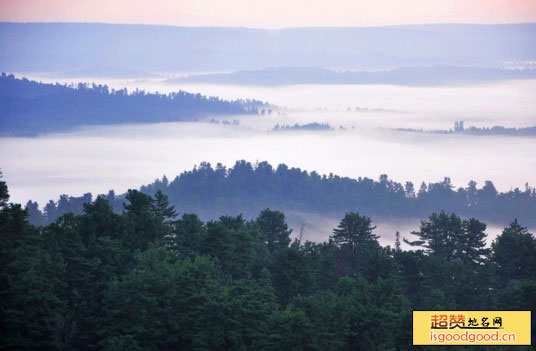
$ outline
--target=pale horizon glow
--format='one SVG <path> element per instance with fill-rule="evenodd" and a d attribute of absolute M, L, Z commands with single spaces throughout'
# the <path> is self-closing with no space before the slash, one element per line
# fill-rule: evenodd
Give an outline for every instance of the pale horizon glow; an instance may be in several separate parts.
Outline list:
<path fill-rule="evenodd" d="M 484 24 L 536 22 L 536 0 L 403 0 L 334 0 L 330 1 L 308 0 L 227 0 L 160 0 L 156 1 L 142 0 L 0 0 L 0 21 L 15 22 L 96 22 L 130 24 L 146 24 L 188 26 L 218 26 L 272 28 L 328 26 L 372 26 L 441 23 L 471 23 Z"/>

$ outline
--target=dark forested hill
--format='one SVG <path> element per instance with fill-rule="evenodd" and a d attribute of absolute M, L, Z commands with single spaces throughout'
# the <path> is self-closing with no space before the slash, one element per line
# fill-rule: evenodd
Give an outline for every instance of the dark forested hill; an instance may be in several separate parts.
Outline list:
<path fill-rule="evenodd" d="M 192 121 L 202 117 L 218 115 L 233 114 L 257 113 L 256 107 L 261 102 L 248 100 L 225 101 L 215 97 L 207 97 L 200 94 L 193 94 L 182 91 L 168 94 L 148 93 L 139 90 L 129 93 L 126 89 L 116 90 L 110 89 L 105 85 L 91 85 L 80 83 L 76 86 L 69 86 L 57 84 L 44 84 L 19 78 L 3 73 L 0 77 L 0 135 L 29 135 L 64 130 L 79 126 L 128 123 L 147 123 L 181 121 Z"/>
<path fill-rule="evenodd" d="M 214 168 L 208 163 L 202 163 L 190 171 L 184 172 L 171 181 L 165 177 L 141 188 L 142 193 L 153 195 L 159 190 L 166 194 L 181 213 L 194 212 L 207 219 L 216 218 L 222 214 L 236 215 L 241 213 L 247 218 L 252 218 L 262 209 L 267 207 L 290 211 L 298 211 L 323 215 L 338 215 L 347 211 L 361 211 L 378 218 L 412 218 L 425 216 L 434 211 L 452 211 L 464 216 L 475 216 L 500 225 L 507 223 L 516 217 L 528 226 L 536 226 L 536 190 L 527 185 L 524 190 L 516 189 L 504 193 L 498 192 L 491 181 L 487 181 L 479 188 L 475 182 L 470 182 L 467 186 L 456 188 L 448 178 L 436 183 L 415 185 L 410 182 L 404 184 L 394 181 L 383 175 L 377 180 L 366 178 L 352 179 L 331 174 L 322 175 L 281 164 L 275 169 L 267 162 L 255 164 L 240 160 L 230 169 L 219 164 Z M 37 210 L 37 203 L 28 203 L 31 221 L 35 223 L 47 223 L 67 212 L 82 213 L 84 203 L 93 200 L 89 193 L 80 198 L 64 195 L 56 202 L 51 200 L 44 208 L 43 214 Z M 105 197 L 120 213 L 125 196 L 117 196 L 112 191 Z"/>

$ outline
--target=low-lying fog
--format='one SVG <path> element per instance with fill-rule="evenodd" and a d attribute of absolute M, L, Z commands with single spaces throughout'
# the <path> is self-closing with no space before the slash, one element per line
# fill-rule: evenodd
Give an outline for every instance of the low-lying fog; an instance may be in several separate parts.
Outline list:
<path fill-rule="evenodd" d="M 307 240 L 317 242 L 326 241 L 332 233 L 333 229 L 337 227 L 344 213 L 337 217 L 331 216 L 321 216 L 300 212 L 296 212 L 286 211 L 285 213 L 288 224 L 293 230 L 291 236 L 298 239 L 301 235 L 302 243 Z M 405 238 L 411 241 L 419 239 L 410 233 L 419 229 L 421 219 L 417 218 L 408 218 L 392 219 L 388 221 L 383 220 L 372 217 L 373 225 L 377 227 L 373 232 L 380 236 L 378 240 L 383 246 L 390 245 L 393 247 L 396 239 L 396 232 L 400 232 L 401 242 L 401 247 L 406 250 L 413 248 L 401 240 Z M 486 230 L 488 236 L 487 244 L 491 246 L 491 242 L 503 231 L 504 227 L 488 224 Z M 529 228 L 530 232 L 534 233 L 536 228 Z"/>
<path fill-rule="evenodd" d="M 232 166 L 236 160 L 245 159 L 252 162 L 265 160 L 275 165 L 282 163 L 307 170 L 353 177 L 365 176 L 376 179 L 384 173 L 400 183 L 409 180 L 415 183 L 437 181 L 448 175 L 456 186 L 465 186 L 469 180 L 475 180 L 481 185 L 486 180 L 492 180 L 498 189 L 504 191 L 516 187 L 524 188 L 525 182 L 536 185 L 536 138 L 500 136 L 439 135 L 389 131 L 382 128 L 449 129 L 456 120 L 464 120 L 466 125 L 519 127 L 536 125 L 536 81 L 515 81 L 479 86 L 447 87 L 411 87 L 368 85 L 354 85 L 258 87 L 203 85 L 172 85 L 156 80 L 138 80 L 134 81 L 71 79 L 77 81 L 105 83 L 114 88 L 142 89 L 163 92 L 183 90 L 227 98 L 253 98 L 269 102 L 285 108 L 282 112 L 275 112 L 270 116 L 228 116 L 226 120 L 240 119 L 238 126 L 209 123 L 176 123 L 91 127 L 68 133 L 28 138 L 0 138 L 1 168 L 9 187 L 12 201 L 24 203 L 29 199 L 36 200 L 42 205 L 50 199 L 57 199 L 60 194 L 79 195 L 85 192 L 104 193 L 111 189 L 120 193 L 166 175 L 170 178 L 202 161 Z M 324 131 L 268 132 L 277 124 L 312 123 L 328 123 L 335 128 L 343 125 L 347 130 Z M 309 227 L 309 234 L 320 232 Z M 54 79 L 36 78 L 42 81 L 55 81 Z"/>
<path fill-rule="evenodd" d="M 58 82 L 62 83 L 93 82 L 100 84 L 107 84 L 110 88 L 121 89 L 125 87 L 130 91 L 141 89 L 150 92 L 166 93 L 181 90 L 228 99 L 243 99 L 247 98 L 260 100 L 291 109 L 294 113 L 290 120 L 305 124 L 312 121 L 327 122 L 338 127 L 339 121 L 348 122 L 352 124 L 397 128 L 447 129 L 452 127 L 455 121 L 464 120 L 467 126 L 472 125 L 483 127 L 498 125 L 509 127 L 523 127 L 536 125 L 536 80 L 503 81 L 491 84 L 456 86 L 415 87 L 388 85 L 296 85 L 271 87 L 204 84 L 185 84 L 167 83 L 164 79 L 130 79 L 66 78 L 62 79 L 37 76 L 31 76 L 27 78 L 45 82 Z M 381 111 L 373 112 L 356 112 L 352 114 L 319 114 L 318 109 L 326 108 L 331 111 L 342 111 L 357 108 Z"/>
<path fill-rule="evenodd" d="M 365 176 L 376 179 L 383 173 L 400 183 L 411 179 L 417 186 L 422 181 L 439 181 L 448 175 L 456 186 L 465 186 L 469 180 L 476 180 L 480 185 L 486 180 L 492 180 L 499 190 L 508 190 L 512 187 L 524 187 L 525 182 L 535 183 L 536 161 L 534 154 L 536 138 L 453 135 L 423 135 L 408 133 L 372 131 L 278 132 L 257 131 L 208 123 L 166 123 L 162 124 L 88 128 L 80 132 L 31 138 L 3 138 L 1 152 L 2 170 L 10 188 L 13 201 L 24 202 L 31 198 L 42 204 L 49 199 L 55 199 L 61 194 L 79 195 L 85 192 L 103 193 L 110 189 L 123 192 L 130 187 L 136 187 L 166 175 L 170 178 L 202 161 L 232 166 L 236 160 L 243 159 L 253 162 L 266 160 L 275 165 L 281 163 L 325 174 L 331 173 L 352 177 Z"/>

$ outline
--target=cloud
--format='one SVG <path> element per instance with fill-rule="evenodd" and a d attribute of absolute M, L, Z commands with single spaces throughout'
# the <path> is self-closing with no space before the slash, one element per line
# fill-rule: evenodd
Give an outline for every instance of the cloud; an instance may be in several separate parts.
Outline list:
<path fill-rule="evenodd" d="M 135 23 L 198 26 L 237 26 L 270 28 L 304 26 L 367 26 L 424 23 L 492 23 L 531 22 L 536 21 L 536 1 L 530 0 L 381 0 L 334 0 L 328 1 L 308 0 L 226 0 L 161 0 L 155 1 L 137 0 L 0 0 L 0 21 L 31 22 L 88 22 Z"/>

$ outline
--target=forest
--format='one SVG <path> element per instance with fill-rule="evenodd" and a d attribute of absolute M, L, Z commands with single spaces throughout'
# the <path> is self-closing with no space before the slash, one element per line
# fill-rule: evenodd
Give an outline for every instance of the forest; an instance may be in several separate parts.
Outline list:
<path fill-rule="evenodd" d="M 324 175 L 281 164 L 276 167 L 265 161 L 252 164 L 243 160 L 228 168 L 218 163 L 215 167 L 206 162 L 169 180 L 166 176 L 140 188 L 141 193 L 153 196 L 158 190 L 169 197 L 170 203 L 184 211 L 198 214 L 202 219 L 215 219 L 224 214 L 231 215 L 242 214 L 250 220 L 266 207 L 287 211 L 299 211 L 320 215 L 337 215 L 350 209 L 378 218 L 422 218 L 433 212 L 454 212 L 464 217 L 476 217 L 494 224 L 505 225 L 515 217 L 530 228 L 536 226 L 536 189 L 527 184 L 523 190 L 516 188 L 506 192 L 499 192 L 490 180 L 480 186 L 472 180 L 467 186 L 456 188 L 448 177 L 438 182 L 415 185 L 411 182 L 400 183 L 389 179 L 387 175 L 381 175 L 378 180 L 363 178 L 353 179 L 332 174 Z M 56 201 L 51 200 L 40 209 L 36 202 L 30 201 L 26 204 L 32 224 L 49 224 L 65 213 L 83 214 L 84 204 L 94 199 L 90 192 L 80 197 L 63 195 Z M 117 194 L 112 190 L 104 196 L 117 214 L 122 212 L 125 194 Z"/>
<path fill-rule="evenodd" d="M 454 122 L 454 128 L 447 130 L 434 130 L 426 131 L 422 129 L 400 128 L 394 129 L 398 131 L 424 133 L 447 134 L 456 134 L 479 135 L 493 135 L 516 136 L 525 136 L 527 137 L 536 136 L 536 126 L 515 128 L 508 128 L 503 126 L 481 127 L 477 127 L 473 126 L 467 127 L 464 126 L 464 120 Z"/>
<path fill-rule="evenodd" d="M 295 123 L 294 125 L 276 124 L 272 130 L 273 131 L 329 131 L 334 129 L 327 123 L 323 123 L 313 122 L 312 123 L 302 124 Z"/>
<path fill-rule="evenodd" d="M 180 82 L 199 83 L 257 85 L 273 86 L 299 84 L 388 84 L 414 86 L 436 86 L 452 84 L 459 85 L 467 84 L 484 83 L 517 79 L 534 79 L 536 75 L 536 69 L 515 69 L 472 67 L 445 65 L 435 65 L 423 67 L 400 67 L 392 69 L 377 71 L 339 71 L 310 67 L 277 67 L 258 70 L 241 70 L 230 73 L 198 74 L 173 79 L 169 81 L 176 83 Z"/>
<path fill-rule="evenodd" d="M 314 350 L 434 350 L 411 347 L 411 310 L 416 309 L 456 310 L 473 309 L 535 310 L 536 297 L 536 238 L 515 218 L 490 245 L 486 245 L 486 224 L 475 218 L 463 218 L 454 213 L 440 211 L 425 216 L 412 238 L 397 238 L 394 247 L 382 247 L 378 242 L 374 224 L 365 213 L 347 212 L 326 242 L 318 243 L 304 241 L 289 230 L 284 213 L 265 208 L 252 221 L 240 216 L 222 216 L 215 220 L 203 221 L 196 215 L 170 205 L 168 197 L 158 189 L 152 197 L 135 189 L 127 192 L 121 213 L 115 213 L 104 196 L 83 204 L 82 214 L 65 213 L 43 227 L 28 223 L 28 210 L 10 202 L 7 184 L 0 180 L 0 315 L 1 321 L 0 350 Z M 401 250 L 401 239 L 411 245 L 414 250 Z M 536 332 L 533 328 L 532 343 L 536 342 Z"/>
<path fill-rule="evenodd" d="M 29 80 L 25 78 L 19 79 L 12 75 L 2 73 L 0 77 L 0 135 L 27 136 L 53 132 L 64 131 L 83 126 L 186 121 L 194 121 L 200 118 L 212 116 L 247 114 L 258 114 L 258 107 L 265 106 L 262 102 L 254 100 L 243 100 L 227 101 L 216 98 L 181 91 L 168 94 L 148 93 L 142 90 L 136 90 L 129 93 L 126 88 L 118 90 L 110 89 L 105 85 L 79 83 L 75 86 L 57 84 L 45 84 Z"/>

